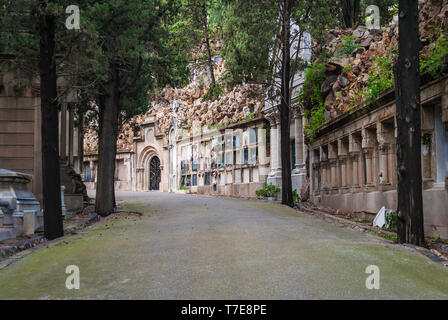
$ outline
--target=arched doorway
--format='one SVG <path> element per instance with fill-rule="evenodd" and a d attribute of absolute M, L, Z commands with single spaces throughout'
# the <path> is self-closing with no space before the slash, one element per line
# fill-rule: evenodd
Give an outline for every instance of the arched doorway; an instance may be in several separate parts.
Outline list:
<path fill-rule="evenodd" d="M 160 160 L 157 156 L 155 156 L 150 160 L 149 177 L 149 190 L 159 190 L 160 181 L 161 181 Z"/>

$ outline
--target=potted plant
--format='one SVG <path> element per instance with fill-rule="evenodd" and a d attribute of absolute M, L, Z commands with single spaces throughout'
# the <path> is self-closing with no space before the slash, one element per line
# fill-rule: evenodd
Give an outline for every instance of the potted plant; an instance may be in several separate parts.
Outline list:
<path fill-rule="evenodd" d="M 256 195 L 259 197 L 262 197 L 270 201 L 273 201 L 277 194 L 280 190 L 278 187 L 272 184 L 268 184 L 263 188 L 256 191 Z"/>

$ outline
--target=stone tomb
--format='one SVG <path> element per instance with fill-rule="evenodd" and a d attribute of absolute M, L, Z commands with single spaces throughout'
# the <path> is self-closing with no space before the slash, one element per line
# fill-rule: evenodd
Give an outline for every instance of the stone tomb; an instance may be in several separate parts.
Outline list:
<path fill-rule="evenodd" d="M 0 169 L 0 241 L 9 238 L 13 238 L 16 236 L 33 234 L 35 231 L 43 226 L 43 215 L 40 209 L 40 206 L 34 195 L 28 190 L 27 185 L 32 181 L 32 176 L 27 174 L 12 171 L 5 169 Z"/>

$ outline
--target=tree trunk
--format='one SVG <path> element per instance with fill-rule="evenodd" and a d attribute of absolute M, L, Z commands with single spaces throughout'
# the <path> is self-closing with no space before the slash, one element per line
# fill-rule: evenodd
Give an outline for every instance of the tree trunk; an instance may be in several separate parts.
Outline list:
<path fill-rule="evenodd" d="M 211 53 L 210 45 L 210 41 L 208 31 L 209 31 L 207 19 L 207 12 L 205 3 L 204 3 L 202 8 L 202 12 L 204 21 L 204 29 L 206 46 L 207 50 L 208 60 L 208 65 L 211 78 L 211 81 L 212 85 L 215 85 L 215 78 L 213 64 Z"/>
<path fill-rule="evenodd" d="M 418 0 L 399 0 L 399 55 L 395 70 L 397 129 L 397 147 L 398 195 L 398 237 L 400 243 L 410 243 L 420 246 L 424 244 L 423 208 L 422 200 L 421 145 L 421 116 L 420 93 L 419 65 Z"/>
<path fill-rule="evenodd" d="M 59 148 L 57 84 L 55 57 L 54 51 L 55 47 L 55 17 L 48 15 L 39 15 L 40 52 L 39 60 L 40 78 L 41 111 L 42 119 L 41 131 L 42 139 L 42 172 L 43 194 L 44 220 L 44 234 L 46 238 L 50 240 L 63 236 L 63 221 L 61 209 L 61 200 L 59 160 Z"/>
<path fill-rule="evenodd" d="M 214 72 L 213 63 L 211 55 L 210 43 L 209 38 L 210 37 L 206 36 L 206 42 L 208 58 L 208 63 L 211 79 L 212 86 L 213 85 L 215 85 L 215 77 Z"/>
<path fill-rule="evenodd" d="M 282 69 L 281 92 L 280 115 L 281 139 L 281 152 L 282 174 L 282 203 L 289 206 L 293 207 L 291 172 L 290 143 L 290 104 L 291 100 L 290 93 L 291 66 L 290 49 L 290 41 L 291 37 L 290 26 L 291 19 L 290 18 L 290 0 L 284 0 L 283 3 L 282 40 Z"/>
<path fill-rule="evenodd" d="M 97 182 L 95 207 L 98 214 L 102 216 L 107 216 L 114 212 L 115 206 L 114 181 L 115 169 L 116 147 L 118 132 L 119 100 L 119 73 L 117 63 L 111 62 L 111 78 L 105 87 L 106 91 L 105 95 L 101 96 L 99 100 L 99 142 L 98 161 Z"/>
<path fill-rule="evenodd" d="M 347 28 L 353 28 L 354 25 L 357 21 L 359 17 L 360 11 L 360 0 L 342 0 L 342 11 L 343 15 L 344 25 Z"/>

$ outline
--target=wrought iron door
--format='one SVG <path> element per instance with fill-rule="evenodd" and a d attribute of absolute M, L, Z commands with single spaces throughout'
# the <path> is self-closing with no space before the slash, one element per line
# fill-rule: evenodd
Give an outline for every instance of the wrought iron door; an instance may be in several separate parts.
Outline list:
<path fill-rule="evenodd" d="M 151 159 L 150 164 L 150 183 L 149 190 L 159 190 L 159 186 L 161 179 L 160 165 L 160 161 L 158 157 L 155 156 Z"/>

